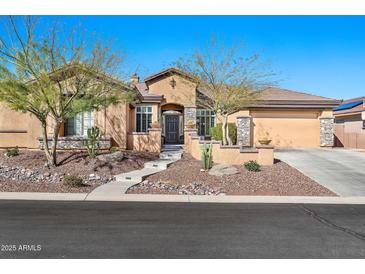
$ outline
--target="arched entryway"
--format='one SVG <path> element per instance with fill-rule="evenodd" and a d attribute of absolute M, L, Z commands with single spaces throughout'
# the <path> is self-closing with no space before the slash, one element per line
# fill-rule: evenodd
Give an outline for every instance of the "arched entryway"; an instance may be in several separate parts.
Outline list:
<path fill-rule="evenodd" d="M 162 126 L 162 132 L 163 140 L 164 144 L 181 144 L 185 141 L 183 139 L 184 133 L 184 125 L 183 116 L 184 108 L 182 105 L 174 104 L 166 104 L 161 106 Z"/>

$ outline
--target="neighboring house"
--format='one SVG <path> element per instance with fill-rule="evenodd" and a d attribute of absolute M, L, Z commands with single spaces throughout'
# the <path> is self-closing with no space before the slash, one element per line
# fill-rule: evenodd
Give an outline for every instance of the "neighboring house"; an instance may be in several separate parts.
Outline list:
<path fill-rule="evenodd" d="M 196 123 L 199 135 L 203 138 L 209 138 L 210 128 L 217 123 L 217 119 L 211 111 L 201 108 L 196 103 L 196 97 L 199 91 L 193 78 L 183 71 L 175 68 L 169 68 L 146 78 L 141 83 L 137 75 L 133 75 L 131 79 L 131 86 L 137 90 L 138 103 L 111 106 L 104 110 L 92 113 L 81 113 L 64 124 L 58 146 L 65 148 L 76 148 L 81 146 L 88 127 L 96 124 L 102 131 L 106 147 L 109 137 L 113 146 L 118 146 L 124 149 L 132 149 L 158 151 L 161 143 L 172 144 L 184 143 L 184 132 L 185 126 L 188 121 Z M 333 146 L 333 118 L 332 109 L 340 104 L 339 100 L 274 87 L 270 87 L 262 92 L 261 101 L 254 105 L 230 115 L 229 122 L 237 124 L 238 133 L 237 138 L 239 145 L 251 147 L 256 144 L 261 135 L 267 132 L 272 139 L 272 144 L 277 147 L 310 147 Z M 38 138 L 41 134 L 40 126 L 36 119 L 30 115 L 12 111 L 2 105 L 0 109 L 0 147 L 9 147 L 14 146 L 34 148 L 39 146 Z M 152 122 L 159 122 L 161 129 L 150 129 Z"/>
<path fill-rule="evenodd" d="M 346 100 L 339 106 L 334 109 L 335 123 L 335 146 L 339 147 L 352 148 L 358 148 L 365 149 L 365 103 L 364 105 L 365 96 Z"/>

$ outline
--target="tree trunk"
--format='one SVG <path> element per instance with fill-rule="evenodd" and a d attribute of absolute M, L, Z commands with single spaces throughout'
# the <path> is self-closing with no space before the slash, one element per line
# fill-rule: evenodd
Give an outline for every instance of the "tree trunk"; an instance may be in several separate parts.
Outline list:
<path fill-rule="evenodd" d="M 228 143 L 227 134 L 228 136 L 227 123 L 228 118 L 227 116 L 223 116 L 222 127 L 222 139 L 223 145 L 227 145 Z"/>
<path fill-rule="evenodd" d="M 44 147 L 44 151 L 46 156 L 47 162 L 49 165 L 52 164 L 52 156 L 49 149 L 48 138 L 47 127 L 47 123 L 45 122 L 41 122 L 42 126 L 42 134 Z"/>
<path fill-rule="evenodd" d="M 231 139 L 229 135 L 228 120 L 228 115 L 223 115 L 222 128 L 223 145 L 231 145 L 233 144 Z"/>
<path fill-rule="evenodd" d="M 228 144 L 229 145 L 233 145 L 233 144 L 232 140 L 229 134 L 229 130 L 228 119 L 228 115 L 223 118 L 226 120 L 226 137 Z"/>
<path fill-rule="evenodd" d="M 59 134 L 62 122 L 56 121 L 56 123 L 54 127 L 53 137 L 52 150 L 52 156 L 51 160 L 52 160 L 50 164 L 53 166 L 57 166 L 57 146 Z"/>

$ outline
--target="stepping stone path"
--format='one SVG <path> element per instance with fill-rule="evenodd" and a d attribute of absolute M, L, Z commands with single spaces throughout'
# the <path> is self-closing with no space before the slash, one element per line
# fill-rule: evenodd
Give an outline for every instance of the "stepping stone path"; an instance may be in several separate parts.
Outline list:
<path fill-rule="evenodd" d="M 239 173 L 236 167 L 230 165 L 224 164 L 219 164 L 214 166 L 209 170 L 208 174 L 211 175 L 219 176 L 228 175 L 233 175 Z"/>
<path fill-rule="evenodd" d="M 143 169 L 131 171 L 132 172 L 123 173 L 115 176 L 115 181 L 113 181 L 98 187 L 91 192 L 86 198 L 86 200 L 101 200 L 114 197 L 120 197 L 120 195 L 125 194 L 128 189 L 132 186 L 140 183 L 148 176 L 155 173 L 165 170 L 170 165 L 181 158 L 183 151 L 183 146 L 165 146 L 160 154 L 160 159 L 154 161 L 146 162 Z"/>

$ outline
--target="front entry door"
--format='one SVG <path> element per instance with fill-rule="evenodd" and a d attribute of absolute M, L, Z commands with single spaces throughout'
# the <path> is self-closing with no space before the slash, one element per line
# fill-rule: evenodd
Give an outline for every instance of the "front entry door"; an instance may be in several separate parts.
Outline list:
<path fill-rule="evenodd" d="M 166 131 L 165 142 L 169 144 L 174 144 L 178 143 L 179 137 L 179 116 L 177 115 L 166 115 L 166 120 L 165 122 L 166 124 L 165 133 Z"/>

